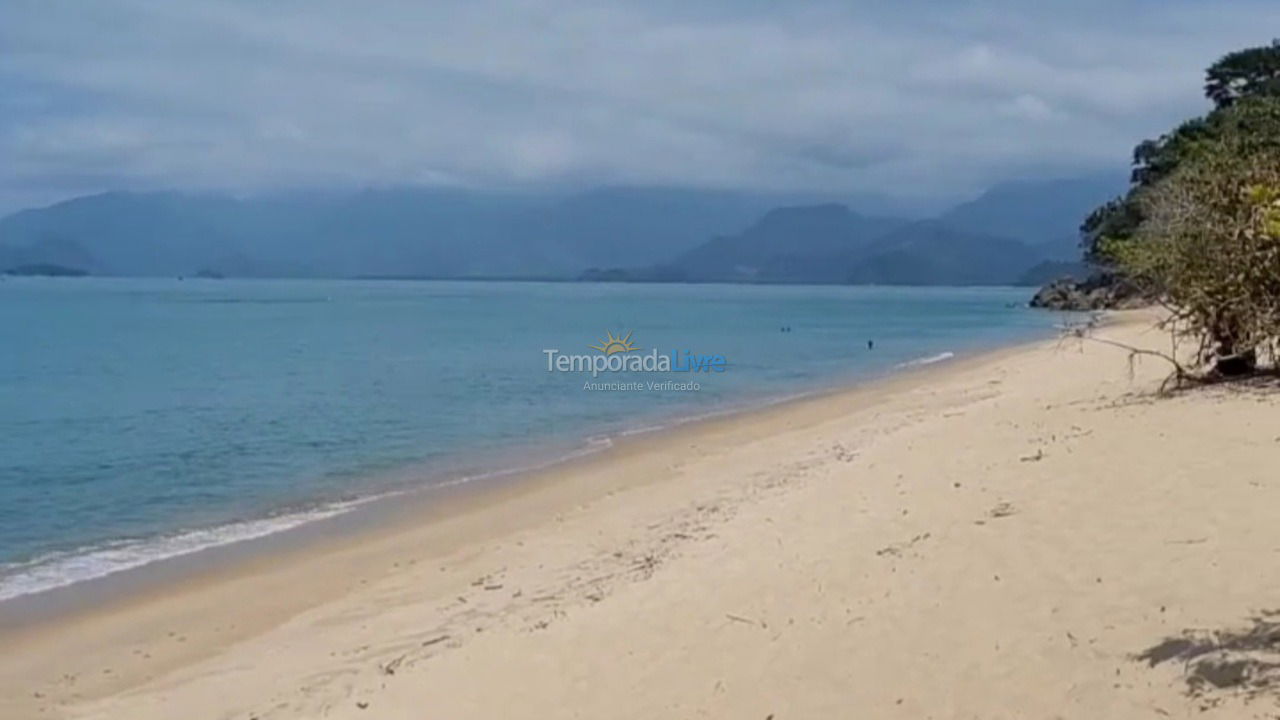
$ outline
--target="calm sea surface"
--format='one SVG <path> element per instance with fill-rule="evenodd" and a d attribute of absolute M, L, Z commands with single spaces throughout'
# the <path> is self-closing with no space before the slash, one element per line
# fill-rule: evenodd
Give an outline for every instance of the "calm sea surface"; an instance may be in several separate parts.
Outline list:
<path fill-rule="evenodd" d="M 361 499 L 421 484 L 456 482 L 605 445 L 610 436 L 791 396 L 971 350 L 1050 334 L 1056 316 L 1023 309 L 1028 289 L 933 289 L 505 283 L 11 278 L 0 283 L 0 599 L 89 579 L 163 558 L 272 532 L 346 510 Z M 689 358 L 723 356 L 723 372 L 549 373 L 545 349 L 592 357 L 608 334 L 629 338 L 637 356 Z M 586 389 L 585 383 L 640 383 L 640 389 Z"/>

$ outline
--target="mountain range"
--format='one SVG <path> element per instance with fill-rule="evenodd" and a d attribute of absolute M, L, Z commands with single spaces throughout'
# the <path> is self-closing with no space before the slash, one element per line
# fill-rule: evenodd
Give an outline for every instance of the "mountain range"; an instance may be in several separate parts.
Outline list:
<path fill-rule="evenodd" d="M 1123 177 L 1107 175 L 1061 180 L 1009 183 L 995 186 L 981 196 L 930 219 L 915 220 L 858 213 L 839 203 L 826 203 L 773 209 L 740 233 L 715 237 L 692 249 L 651 266 L 636 268 L 589 269 L 582 277 L 593 280 L 628 281 L 891 284 L 900 285 L 1036 285 L 1064 275 L 1083 275 L 1087 270 L 1079 263 L 1078 226 L 1090 210 L 1115 195 L 1124 185 Z"/>
<path fill-rule="evenodd" d="M 1120 192 L 1122 178 L 1099 176 L 1080 179 L 1002 184 L 973 200 L 930 219 L 878 216 L 865 210 L 889 205 L 875 197 L 843 199 L 857 209 L 828 197 L 673 188 L 608 187 L 560 196 L 418 188 L 292 193 L 245 199 L 214 195 L 115 192 L 82 197 L 0 218 L 0 269 L 57 264 L 101 275 L 168 276 L 196 274 L 259 277 L 511 277 L 516 278 L 826 283 L 953 284 L 1010 284 L 1038 264 L 1065 260 L 1074 255 L 1075 228 L 1087 210 Z"/>

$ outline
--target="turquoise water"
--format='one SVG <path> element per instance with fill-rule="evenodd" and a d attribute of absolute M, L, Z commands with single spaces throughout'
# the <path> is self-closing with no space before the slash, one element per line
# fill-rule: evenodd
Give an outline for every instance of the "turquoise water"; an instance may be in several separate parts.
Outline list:
<path fill-rule="evenodd" d="M 612 435 L 784 397 L 963 352 L 1048 333 L 1055 317 L 1022 308 L 1027 289 L 934 289 L 506 283 L 12 278 L 0 283 L 0 599 L 74 582 L 218 544 L 266 534 L 350 508 L 352 501 L 416 485 L 454 482 L 603 445 Z M 631 336 L 637 354 L 723 356 L 723 372 L 549 373 L 544 349 L 585 355 L 609 333 Z M 669 381 L 677 386 L 653 390 L 590 390 L 583 383 Z"/>

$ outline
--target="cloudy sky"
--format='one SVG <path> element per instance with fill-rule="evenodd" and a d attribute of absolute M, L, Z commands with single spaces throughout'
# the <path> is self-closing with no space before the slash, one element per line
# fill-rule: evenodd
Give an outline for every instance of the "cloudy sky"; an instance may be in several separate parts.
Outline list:
<path fill-rule="evenodd" d="M 1133 143 L 1205 108 L 1199 90 L 1202 68 L 1228 49 L 1267 43 L 1280 29 L 1280 4 L 1272 0 L 863 0 L 463 0 L 3 0 L 0 4 L 0 212 L 100 190 L 169 188 L 250 193 L 284 188 L 442 183 L 481 187 L 534 188 L 631 183 L 955 197 L 1008 178 L 1074 175 L 1122 167 Z"/>

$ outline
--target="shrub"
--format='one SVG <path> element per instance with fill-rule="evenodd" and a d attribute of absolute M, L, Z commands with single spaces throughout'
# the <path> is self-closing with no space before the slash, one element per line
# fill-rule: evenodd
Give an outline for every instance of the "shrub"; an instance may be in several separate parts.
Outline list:
<path fill-rule="evenodd" d="M 1275 359 L 1280 333 L 1280 99 L 1265 97 L 1240 101 L 1223 111 L 1221 131 L 1190 148 L 1174 171 L 1144 191 L 1139 200 L 1143 220 L 1128 238 L 1110 243 L 1104 238 L 1105 251 L 1131 279 L 1152 296 L 1161 298 L 1171 311 L 1170 324 L 1179 336 L 1192 338 L 1198 345 L 1197 359 L 1217 375 L 1236 375 L 1254 371 L 1261 357 Z"/>

